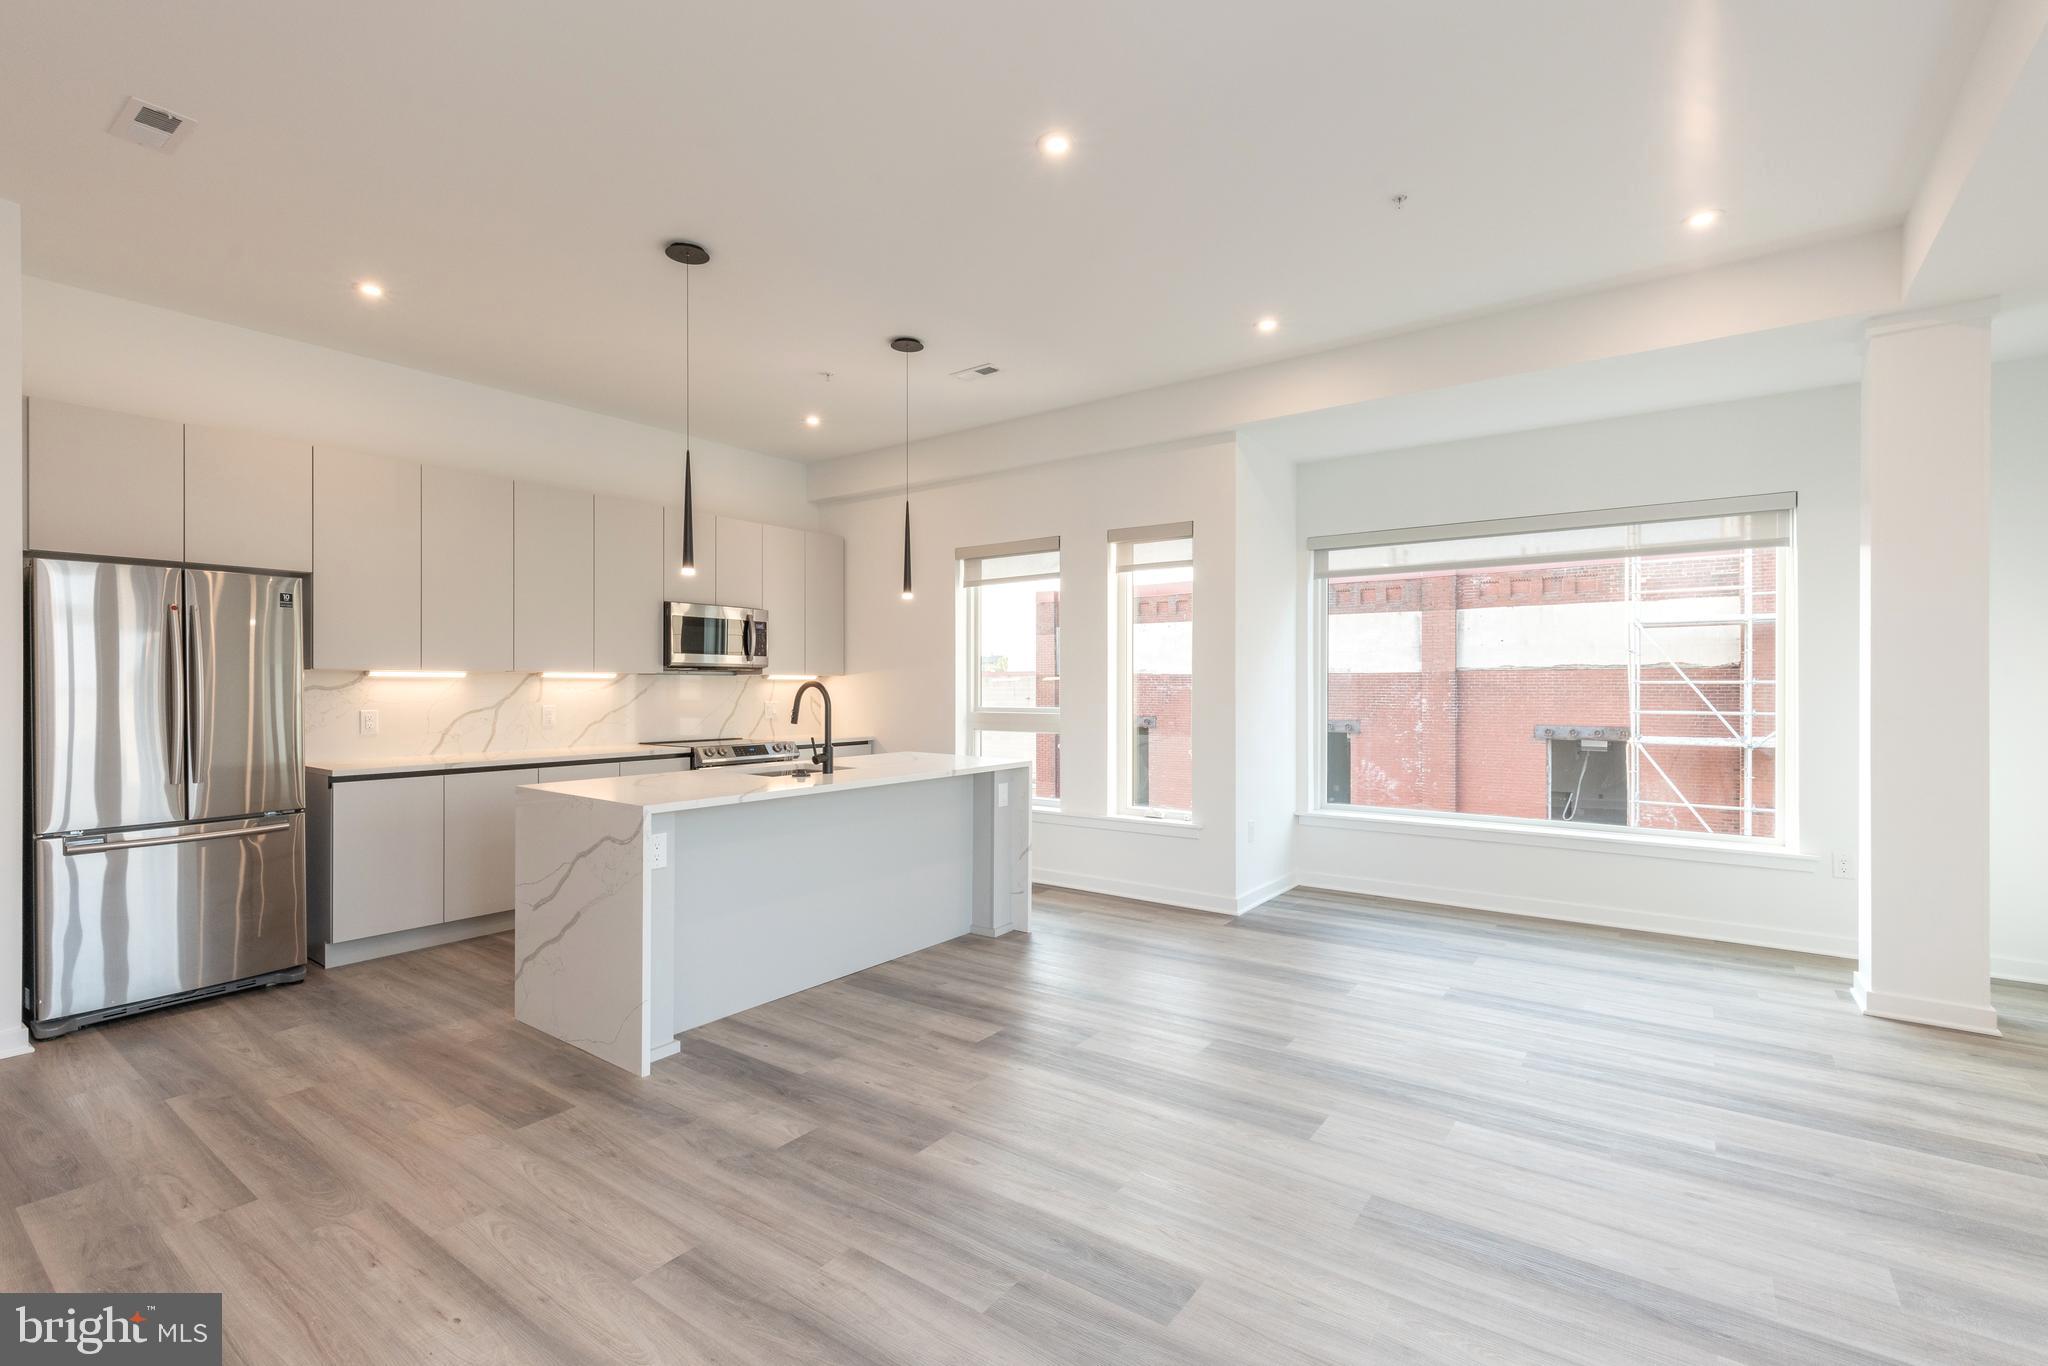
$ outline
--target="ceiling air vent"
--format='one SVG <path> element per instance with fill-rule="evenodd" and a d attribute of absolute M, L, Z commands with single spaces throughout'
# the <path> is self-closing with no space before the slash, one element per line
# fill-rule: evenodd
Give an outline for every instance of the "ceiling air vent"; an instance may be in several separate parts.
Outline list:
<path fill-rule="evenodd" d="M 189 127 L 189 119 L 162 108 L 147 104 L 136 98 L 129 98 L 108 130 L 119 137 L 150 149 L 172 151 Z"/>
<path fill-rule="evenodd" d="M 981 364 L 953 372 L 951 377 L 963 381 L 973 381 L 995 375 L 999 372 L 999 368 L 991 364 Z"/>

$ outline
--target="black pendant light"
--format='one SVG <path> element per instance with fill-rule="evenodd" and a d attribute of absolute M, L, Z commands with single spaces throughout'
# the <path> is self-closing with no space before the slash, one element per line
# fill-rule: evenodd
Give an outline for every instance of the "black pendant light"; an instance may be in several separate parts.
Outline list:
<path fill-rule="evenodd" d="M 910 373 L 909 360 L 911 355 L 924 350 L 924 345 L 917 337 L 899 336 L 891 340 L 891 347 L 904 355 L 904 528 L 901 599 L 908 602 L 914 599 L 912 574 L 909 459 L 910 455 Z"/>
<path fill-rule="evenodd" d="M 683 475 L 683 519 L 681 576 L 694 576 L 696 572 L 694 549 L 694 515 L 690 437 L 691 414 L 690 353 L 691 330 L 690 291 L 691 267 L 707 263 L 709 259 L 708 251 L 700 245 L 684 241 L 669 242 L 664 251 L 668 258 L 685 266 L 685 465 Z"/>

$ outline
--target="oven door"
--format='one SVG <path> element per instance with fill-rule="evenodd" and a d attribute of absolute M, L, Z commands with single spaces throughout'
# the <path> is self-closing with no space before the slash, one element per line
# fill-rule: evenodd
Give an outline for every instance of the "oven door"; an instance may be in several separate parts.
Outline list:
<path fill-rule="evenodd" d="M 764 669 L 766 662 L 766 613 L 762 610 L 689 603 L 671 602 L 666 604 L 665 667 L 672 669 L 702 669 L 749 672 Z"/>

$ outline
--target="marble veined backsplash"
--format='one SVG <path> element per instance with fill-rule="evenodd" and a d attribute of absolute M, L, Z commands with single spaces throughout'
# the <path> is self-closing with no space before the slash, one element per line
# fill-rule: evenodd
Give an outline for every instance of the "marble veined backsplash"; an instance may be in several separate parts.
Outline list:
<path fill-rule="evenodd" d="M 806 699 L 804 716 L 795 727 L 788 723 L 791 700 L 800 683 L 755 676 L 687 674 L 624 675 L 608 680 L 552 679 L 536 674 L 476 674 L 450 679 L 376 678 L 361 672 L 308 671 L 304 683 L 304 750 L 309 761 L 354 761 L 431 754 L 464 754 L 618 744 L 673 738 L 809 738 L 822 734 L 822 710 L 815 694 Z M 378 734 L 362 735 L 360 713 L 367 708 L 378 712 Z"/>

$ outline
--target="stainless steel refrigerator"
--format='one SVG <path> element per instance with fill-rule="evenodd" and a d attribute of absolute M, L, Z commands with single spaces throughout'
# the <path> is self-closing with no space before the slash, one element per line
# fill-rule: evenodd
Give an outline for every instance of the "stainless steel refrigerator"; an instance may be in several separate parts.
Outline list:
<path fill-rule="evenodd" d="M 134 564 L 33 558 L 29 563 L 32 952 L 28 1009 L 32 1034 L 43 1039 L 97 1021 L 238 988 L 299 979 L 306 973 L 304 783 L 301 751 L 302 585 L 297 577 Z"/>

